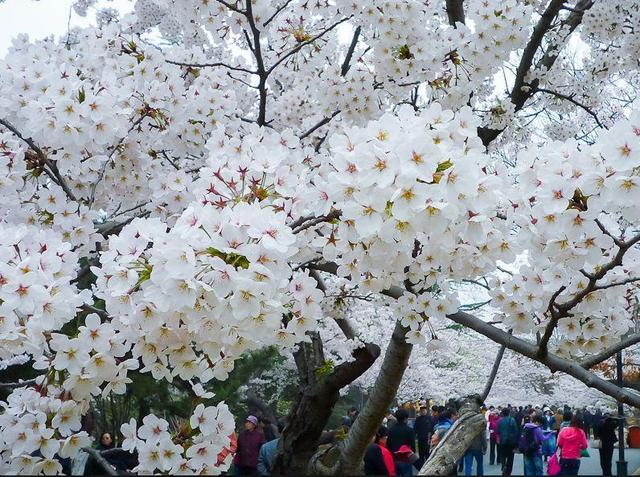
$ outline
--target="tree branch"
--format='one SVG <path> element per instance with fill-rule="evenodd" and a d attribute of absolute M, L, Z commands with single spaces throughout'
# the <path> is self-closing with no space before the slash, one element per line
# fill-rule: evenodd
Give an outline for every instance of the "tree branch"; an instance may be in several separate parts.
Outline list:
<path fill-rule="evenodd" d="M 279 7 L 278 7 L 274 14 L 268 19 L 263 23 L 263 27 L 265 27 L 283 10 L 290 4 L 292 0 L 287 0 Z"/>
<path fill-rule="evenodd" d="M 561 7 L 563 6 L 564 0 L 551 0 L 542 14 L 524 50 L 517 69 L 514 84 L 509 97 L 516 107 L 516 111 L 522 108 L 527 99 L 533 95 L 533 89 L 524 89 L 525 83 L 525 79 L 532 67 L 535 54 L 541 45 L 545 34 L 550 30 L 553 21 L 560 11 Z"/>
<path fill-rule="evenodd" d="M 97 450 L 90 447 L 86 447 L 82 449 L 82 450 L 88 453 L 103 469 L 107 475 L 118 475 L 117 471 L 110 465 L 106 459 L 102 456 L 101 452 Z"/>
<path fill-rule="evenodd" d="M 358 26 L 354 32 L 353 38 L 349 47 L 345 58 L 341 67 L 341 76 L 345 77 L 350 68 L 350 63 L 354 52 L 358 42 L 361 31 L 361 26 Z"/>
<path fill-rule="evenodd" d="M 548 352 L 548 343 L 559 321 L 563 316 L 556 311 L 556 305 L 555 301 L 558 297 L 566 288 L 563 284 L 552 296 L 548 305 L 547 310 L 550 315 L 550 320 L 546 327 L 543 335 L 539 341 L 538 345 L 539 349 L 539 353 L 542 357 Z"/>
<path fill-rule="evenodd" d="M 542 358 L 548 351 L 548 343 L 558 322 L 561 318 L 569 316 L 569 312 L 583 300 L 588 295 L 594 291 L 633 282 L 637 280 L 635 278 L 598 286 L 598 281 L 605 277 L 607 273 L 617 267 L 622 265 L 624 256 L 628 250 L 640 241 L 640 233 L 627 241 L 619 241 L 618 251 L 612 260 L 598 269 L 598 271 L 592 274 L 586 274 L 589 279 L 587 285 L 566 302 L 558 304 L 555 303 L 555 299 L 565 288 L 564 286 L 555 292 L 550 302 L 548 310 L 551 314 L 551 318 L 546 327 L 545 332 L 539 344 L 539 354 Z"/>
<path fill-rule="evenodd" d="M 341 210 L 333 210 L 326 215 L 315 217 L 293 228 L 293 233 L 296 234 L 300 233 L 302 231 L 321 223 L 326 222 L 339 218 L 341 214 Z"/>
<path fill-rule="evenodd" d="M 632 277 L 628 278 L 606 284 L 600 285 L 596 285 L 594 289 L 595 290 L 602 290 L 618 286 L 620 286 L 640 281 L 640 277 Z"/>
<path fill-rule="evenodd" d="M 463 0 L 446 0 L 446 11 L 448 16 L 449 24 L 454 27 L 457 22 L 465 24 L 465 17 L 463 4 Z"/>
<path fill-rule="evenodd" d="M 486 429 L 486 421 L 480 410 L 481 401 L 479 395 L 466 397 L 460 408 L 458 418 L 442 439 L 430 453 L 428 459 L 419 471 L 418 475 L 450 475 L 454 474 L 459 461 L 464 455 L 475 438 Z"/>
<path fill-rule="evenodd" d="M 606 228 L 599 219 L 594 220 L 596 224 L 604 234 L 610 237 L 619 248 L 623 246 L 623 241 L 617 237 Z"/>
<path fill-rule="evenodd" d="M 36 384 L 36 378 L 31 379 L 18 382 L 14 382 L 0 383 L 0 388 L 9 389 L 13 389 L 26 386 L 30 386 L 34 384 Z"/>
<path fill-rule="evenodd" d="M 229 9 L 233 11 L 241 14 L 246 15 L 246 11 L 241 10 L 232 4 L 224 0 L 215 0 L 216 2 L 221 4 L 225 6 Z"/>
<path fill-rule="evenodd" d="M 334 23 L 320 33 L 316 35 L 310 39 L 301 43 L 297 45 L 286 53 L 277 61 L 271 66 L 267 72 L 269 74 L 278 66 L 291 56 L 296 53 L 305 46 L 306 46 L 314 42 L 332 30 L 340 24 L 343 23 L 351 18 L 352 17 L 346 17 Z"/>
<path fill-rule="evenodd" d="M 299 139 L 304 139 L 309 136 L 321 127 L 327 124 L 336 116 L 342 111 L 338 110 L 337 110 L 330 116 L 324 118 L 300 136 Z"/>
<path fill-rule="evenodd" d="M 396 394 L 409 360 L 413 346 L 406 341 L 407 328 L 397 320 L 391 339 L 387 348 L 381 368 L 372 391 L 362 410 L 356 419 L 348 434 L 341 450 L 337 473 L 341 475 L 356 475 L 358 466 L 362 460 L 366 448 L 382 421 L 384 414 L 391 404 Z"/>
<path fill-rule="evenodd" d="M 86 305 L 82 305 L 82 309 L 83 309 L 91 313 L 93 313 L 98 314 L 101 318 L 106 319 L 108 319 L 110 315 L 104 310 L 95 307 L 90 305 L 84 304 Z"/>
<path fill-rule="evenodd" d="M 494 383 L 502 360 L 506 349 L 506 345 L 502 345 L 499 350 L 495 360 L 490 374 L 488 378 L 481 396 L 482 401 L 486 400 L 489 394 Z M 509 335 L 513 332 L 509 331 Z"/>
<path fill-rule="evenodd" d="M 470 314 L 463 312 L 457 312 L 446 316 L 453 321 L 474 330 L 495 342 L 505 346 L 509 349 L 545 365 L 553 372 L 563 372 L 582 382 L 587 386 L 595 388 L 620 402 L 639 407 L 640 403 L 640 395 L 622 389 L 592 373 L 576 362 L 562 358 L 552 354 L 548 354 L 543 357 L 539 356 L 537 346 L 524 340 L 515 337 L 504 331 L 497 328 Z"/>
<path fill-rule="evenodd" d="M 266 123 L 266 107 L 267 95 L 266 82 L 271 70 L 267 72 L 264 65 L 260 42 L 260 32 L 256 26 L 252 10 L 252 0 L 246 0 L 246 11 L 243 12 L 247 19 L 253 36 L 253 47 L 251 48 L 251 41 L 249 44 L 252 51 L 256 60 L 257 68 L 257 73 L 259 77 L 258 89 L 259 93 L 259 108 L 257 122 L 258 126 L 264 126 Z"/>
<path fill-rule="evenodd" d="M 72 201 L 77 202 L 77 199 L 60 174 L 55 162 L 47 158 L 47 157 L 39 146 L 30 138 L 25 138 L 18 129 L 5 119 L 0 118 L 0 123 L 26 144 L 34 151 L 38 158 L 42 163 L 42 169 L 52 181 L 62 188 L 65 193 Z"/>
<path fill-rule="evenodd" d="M 516 112 L 523 108 L 527 100 L 535 93 L 540 80 L 534 79 L 530 85 L 524 89 L 525 79 L 532 67 L 535 54 L 540 46 L 545 35 L 551 28 L 553 20 L 558 14 L 565 0 L 551 0 L 547 6 L 536 26 L 524 50 L 517 69 L 514 85 L 509 96 L 510 101 L 514 104 Z M 593 0 L 580 0 L 575 9 L 560 25 L 560 29 L 568 26 L 568 33 L 566 38 L 575 30 L 582 20 L 584 12 L 593 5 Z M 503 130 L 493 129 L 489 127 L 478 127 L 478 135 L 486 147 L 500 135 Z M 557 60 L 557 49 L 556 53 L 546 52 L 536 65 L 537 69 L 541 68 L 550 69 Z"/>
<path fill-rule="evenodd" d="M 607 348 L 596 355 L 586 358 L 579 362 L 579 363 L 583 368 L 588 369 L 607 360 L 612 357 L 617 353 L 634 345 L 640 342 L 640 333 L 634 333 L 625 337 L 619 342 Z"/>
<path fill-rule="evenodd" d="M 596 113 L 588 107 L 574 99 L 573 95 L 570 96 L 565 94 L 543 88 L 536 88 L 536 92 L 541 92 L 549 94 L 561 99 L 566 100 L 577 106 L 581 108 L 593 117 L 596 122 L 600 128 L 606 129 L 604 125 L 600 121 Z"/>
<path fill-rule="evenodd" d="M 235 71 L 239 71 L 244 72 L 250 74 L 258 74 L 258 72 L 250 70 L 246 68 L 240 67 L 235 67 L 222 62 L 208 63 L 192 63 L 182 62 L 171 60 L 166 59 L 165 62 L 174 65 L 195 68 L 219 67 L 223 67 Z"/>

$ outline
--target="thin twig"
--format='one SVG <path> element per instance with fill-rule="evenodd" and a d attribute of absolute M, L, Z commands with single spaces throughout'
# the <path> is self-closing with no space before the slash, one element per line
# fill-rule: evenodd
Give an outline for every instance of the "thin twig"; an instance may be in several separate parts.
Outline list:
<path fill-rule="evenodd" d="M 30 386 L 34 384 L 36 384 L 36 378 L 31 379 L 17 382 L 8 382 L 4 383 L 0 382 L 0 388 L 9 389 L 14 389 L 20 387 L 26 386 Z"/>
<path fill-rule="evenodd" d="M 324 118 L 315 125 L 302 134 L 299 138 L 304 139 L 309 136 L 321 127 L 327 124 L 342 111 L 338 110 L 337 110 L 330 116 Z"/>
<path fill-rule="evenodd" d="M 208 63 L 193 63 L 176 61 L 167 59 L 165 62 L 171 64 L 179 66 L 194 68 L 222 67 L 226 68 L 231 70 L 244 72 L 250 74 L 257 74 L 257 71 L 253 71 L 246 68 L 240 67 L 235 67 L 222 62 Z"/>
<path fill-rule="evenodd" d="M 326 215 L 316 217 L 303 224 L 298 226 L 298 227 L 293 229 L 293 233 L 296 234 L 300 233 L 302 231 L 324 222 L 329 222 L 332 220 L 339 218 L 341 214 L 341 210 L 334 210 Z"/>
<path fill-rule="evenodd" d="M 104 310 L 98 308 L 90 305 L 84 304 L 86 305 L 82 305 L 82 308 L 87 311 L 98 314 L 101 318 L 106 319 L 108 319 L 110 315 Z"/>
<path fill-rule="evenodd" d="M 269 74 L 278 66 L 287 59 L 294 54 L 304 47 L 316 41 L 342 23 L 343 23 L 351 18 L 351 16 L 342 19 L 336 22 L 321 32 L 310 39 L 299 44 L 286 53 L 277 61 L 271 66 L 267 72 Z"/>
<path fill-rule="evenodd" d="M 290 4 L 292 0 L 287 0 L 279 7 L 278 7 L 274 14 L 264 22 L 263 23 L 263 27 L 266 27 L 272 21 L 273 21 L 276 16 Z"/>
<path fill-rule="evenodd" d="M 571 96 L 561 93 L 543 88 L 536 88 L 536 92 L 537 91 L 549 94 L 564 100 L 566 100 L 577 106 L 581 108 L 593 117 L 596 122 L 600 128 L 607 129 L 600 121 L 596 113 L 588 107 L 574 99 L 573 95 Z"/>
<path fill-rule="evenodd" d="M 43 151 L 31 138 L 27 138 L 22 135 L 19 130 L 5 119 L 0 118 L 0 123 L 12 132 L 17 137 L 28 145 L 35 153 L 43 164 L 42 170 L 50 177 L 52 181 L 62 188 L 66 195 L 73 201 L 77 202 L 77 199 L 60 174 L 56 164 L 45 155 Z"/>

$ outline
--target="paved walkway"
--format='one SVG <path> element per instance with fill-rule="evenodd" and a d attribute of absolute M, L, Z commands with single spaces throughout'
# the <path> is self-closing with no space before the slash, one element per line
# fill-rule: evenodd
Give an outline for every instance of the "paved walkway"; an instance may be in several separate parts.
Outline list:
<path fill-rule="evenodd" d="M 589 449 L 590 457 L 581 459 L 581 463 L 579 475 L 589 475 L 593 476 L 602 475 L 599 459 L 599 449 Z M 628 463 L 628 473 L 631 475 L 640 468 L 640 449 L 625 449 L 625 458 Z M 500 465 L 488 466 L 488 452 L 484 457 L 485 466 L 484 471 L 485 475 L 501 475 L 501 470 Z M 522 454 L 515 454 L 513 476 L 519 476 L 523 475 L 523 458 Z M 612 470 L 616 476 L 616 462 L 618 458 L 618 450 L 617 447 L 614 451 Z M 546 463 L 544 469 L 544 475 L 546 475 Z M 474 476 L 475 474 L 475 465 L 474 467 Z"/>

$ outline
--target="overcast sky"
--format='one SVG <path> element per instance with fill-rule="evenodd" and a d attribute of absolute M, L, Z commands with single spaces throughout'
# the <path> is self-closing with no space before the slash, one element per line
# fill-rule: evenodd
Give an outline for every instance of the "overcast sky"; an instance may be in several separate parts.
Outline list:
<path fill-rule="evenodd" d="M 27 33 L 31 39 L 39 39 L 53 34 L 57 36 L 66 34 L 70 8 L 74 0 L 7 0 L 0 4 L 0 57 L 4 56 L 11 43 L 12 38 L 21 33 Z M 94 16 L 92 12 L 84 19 L 72 12 L 71 19 L 71 26 L 81 25 L 85 26 L 94 22 Z M 113 6 L 122 9 L 131 10 L 131 3 L 127 0 L 100 1 L 102 5 Z"/>

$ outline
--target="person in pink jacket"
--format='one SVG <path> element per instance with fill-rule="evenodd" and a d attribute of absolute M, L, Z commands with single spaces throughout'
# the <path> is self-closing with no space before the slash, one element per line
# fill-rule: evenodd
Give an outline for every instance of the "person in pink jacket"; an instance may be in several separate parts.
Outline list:
<path fill-rule="evenodd" d="M 487 417 L 489 430 L 490 440 L 490 465 L 494 465 L 496 461 L 496 449 L 497 451 L 497 463 L 501 465 L 502 461 L 499 449 L 498 442 L 497 426 L 500 419 L 499 413 L 495 410 L 494 406 L 490 406 L 488 415 Z"/>
<path fill-rule="evenodd" d="M 568 427 L 561 429 L 558 436 L 558 446 L 561 450 L 560 457 L 561 475 L 578 475 L 580 464 L 581 450 L 587 449 L 588 445 L 585 433 L 583 429 L 583 424 L 580 418 L 573 416 Z"/>

